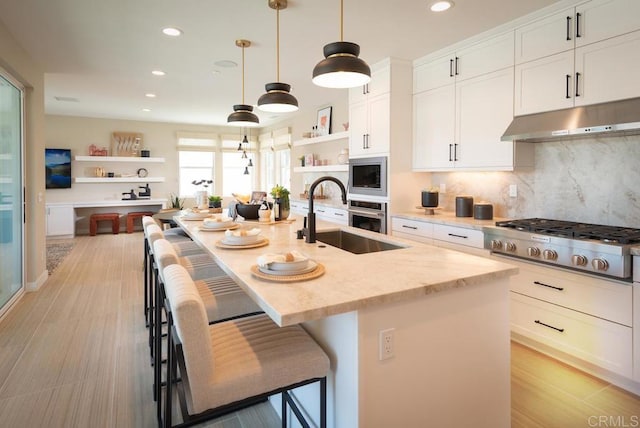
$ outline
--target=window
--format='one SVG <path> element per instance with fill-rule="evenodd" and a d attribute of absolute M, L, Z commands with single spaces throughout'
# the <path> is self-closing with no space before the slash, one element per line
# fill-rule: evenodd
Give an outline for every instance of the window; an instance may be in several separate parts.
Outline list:
<path fill-rule="evenodd" d="M 215 159 L 215 153 L 211 151 L 179 151 L 179 194 L 181 198 L 186 197 L 193 197 L 195 190 L 197 190 L 191 182 L 205 179 L 214 181 L 213 185 L 209 188 L 215 189 L 214 171 Z"/>
<path fill-rule="evenodd" d="M 261 167 L 262 165 L 260 181 L 262 187 L 268 192 L 277 184 L 285 187 L 290 190 L 291 188 L 291 164 L 290 159 L 291 153 L 290 146 L 291 136 L 289 128 L 282 128 L 269 133 L 260 135 Z"/>
<path fill-rule="evenodd" d="M 222 194 L 228 197 L 234 193 L 239 194 L 251 194 L 253 187 L 253 178 L 255 174 L 255 167 L 248 167 L 249 159 L 255 165 L 254 153 L 247 152 L 247 158 L 242 158 L 241 152 L 235 151 L 226 151 L 222 153 Z M 246 167 L 250 174 L 244 174 Z"/>
<path fill-rule="evenodd" d="M 194 196 L 194 192 L 198 190 L 192 183 L 193 181 L 206 180 L 213 180 L 213 184 L 209 188 L 210 193 L 214 195 L 219 188 L 216 178 L 216 154 L 218 138 L 217 135 L 198 133 L 181 133 L 178 133 L 178 159 L 179 175 L 178 173 L 179 186 L 178 193 L 181 198 Z"/>

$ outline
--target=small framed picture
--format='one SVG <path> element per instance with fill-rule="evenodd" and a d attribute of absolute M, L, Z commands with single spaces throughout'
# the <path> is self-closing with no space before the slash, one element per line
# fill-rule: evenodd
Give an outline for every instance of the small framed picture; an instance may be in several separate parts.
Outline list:
<path fill-rule="evenodd" d="M 317 117 L 317 135 L 322 136 L 331 134 L 332 111 L 332 107 L 330 106 L 319 110 Z"/>
<path fill-rule="evenodd" d="M 306 154 L 305 157 L 305 166 L 314 166 L 314 154 Z"/>

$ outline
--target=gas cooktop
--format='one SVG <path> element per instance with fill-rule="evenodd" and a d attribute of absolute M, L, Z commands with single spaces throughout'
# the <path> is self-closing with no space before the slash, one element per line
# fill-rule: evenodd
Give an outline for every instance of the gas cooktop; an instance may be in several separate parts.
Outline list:
<path fill-rule="evenodd" d="M 636 244 L 640 243 L 640 229 L 601 225 L 539 218 L 532 218 L 528 219 L 524 219 L 496 222 L 496 226 L 503 227 L 540 234 L 562 237 L 566 238 L 596 240 L 605 243 L 630 244 Z"/>
<path fill-rule="evenodd" d="M 634 245 L 640 245 L 640 229 L 610 226 L 540 218 L 531 218 L 506 221 L 497 221 L 496 225 L 483 228 L 485 235 L 485 248 L 490 249 L 492 253 L 525 259 L 529 261 L 567 268 L 587 273 L 606 276 L 627 281 L 631 279 L 632 262 L 630 250 Z"/>

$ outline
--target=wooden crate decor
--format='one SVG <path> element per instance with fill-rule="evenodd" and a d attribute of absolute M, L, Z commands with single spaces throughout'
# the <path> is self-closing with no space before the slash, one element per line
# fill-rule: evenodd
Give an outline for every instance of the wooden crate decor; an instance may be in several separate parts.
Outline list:
<path fill-rule="evenodd" d="M 142 147 L 142 139 L 143 135 L 142 133 L 124 132 L 112 132 L 112 156 L 137 157 Z"/>

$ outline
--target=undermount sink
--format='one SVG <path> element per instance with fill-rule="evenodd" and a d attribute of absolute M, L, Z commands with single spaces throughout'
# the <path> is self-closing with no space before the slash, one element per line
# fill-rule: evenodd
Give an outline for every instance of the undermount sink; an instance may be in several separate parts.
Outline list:
<path fill-rule="evenodd" d="M 320 231 L 316 233 L 316 239 L 321 242 L 355 254 L 361 254 L 399 249 L 406 248 L 402 246 L 385 242 L 362 236 L 341 230 L 332 230 L 330 231 Z"/>

